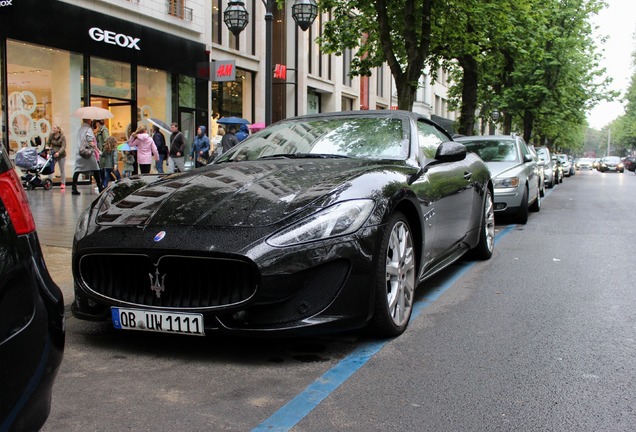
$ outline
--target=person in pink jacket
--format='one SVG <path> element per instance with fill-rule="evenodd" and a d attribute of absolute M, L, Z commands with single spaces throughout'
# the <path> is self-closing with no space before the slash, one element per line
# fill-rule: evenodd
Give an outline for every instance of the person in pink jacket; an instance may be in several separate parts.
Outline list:
<path fill-rule="evenodd" d="M 146 174 L 150 173 L 151 165 L 153 161 L 158 161 L 159 159 L 158 152 L 154 140 L 149 136 L 146 125 L 140 125 L 136 131 L 129 137 L 128 143 L 131 148 L 136 147 L 137 151 L 137 160 L 141 174 Z"/>

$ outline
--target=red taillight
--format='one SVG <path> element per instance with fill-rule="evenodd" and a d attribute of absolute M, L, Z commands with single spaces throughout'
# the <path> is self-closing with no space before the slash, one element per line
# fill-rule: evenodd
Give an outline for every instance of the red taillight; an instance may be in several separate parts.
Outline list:
<path fill-rule="evenodd" d="M 27 197 L 22 186 L 19 178 L 15 170 L 10 170 L 0 175 L 0 198 L 8 212 L 11 221 L 15 230 L 18 235 L 26 234 L 35 231 L 35 223 L 29 206 Z"/>

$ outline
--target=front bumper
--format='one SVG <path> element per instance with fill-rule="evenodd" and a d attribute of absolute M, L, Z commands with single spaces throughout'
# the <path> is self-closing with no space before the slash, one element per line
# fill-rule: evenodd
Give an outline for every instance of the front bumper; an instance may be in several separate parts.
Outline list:
<path fill-rule="evenodd" d="M 205 333 L 217 331 L 250 334 L 302 334 L 359 328 L 365 325 L 372 313 L 375 265 L 377 238 L 382 232 L 381 227 L 364 228 L 352 236 L 288 248 L 273 248 L 262 242 L 241 252 L 161 249 L 84 249 L 80 241 L 74 253 L 75 299 L 72 305 L 72 312 L 77 318 L 101 321 L 111 320 L 110 307 L 120 307 L 170 312 L 186 312 L 203 314 Z"/>

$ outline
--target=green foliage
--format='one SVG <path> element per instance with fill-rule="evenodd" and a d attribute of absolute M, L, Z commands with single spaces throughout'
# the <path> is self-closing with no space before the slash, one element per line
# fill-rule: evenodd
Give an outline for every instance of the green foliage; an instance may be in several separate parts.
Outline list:
<path fill-rule="evenodd" d="M 430 17 L 432 0 L 378 0 L 374 1 L 362 0 L 321 0 L 318 5 L 322 11 L 330 11 L 330 20 L 325 23 L 321 36 L 317 39 L 323 52 L 341 55 L 347 49 L 357 50 L 350 66 L 350 75 L 370 75 L 373 68 L 380 66 L 384 63 L 388 63 L 395 81 L 398 94 L 398 107 L 404 109 L 411 110 L 419 79 L 422 74 L 430 43 Z"/>
<path fill-rule="evenodd" d="M 585 138 L 586 112 L 602 100 L 610 100 L 617 95 L 607 89 L 611 80 L 605 76 L 589 19 L 606 5 L 603 0 L 426 0 L 418 2 L 411 0 L 322 0 L 318 3 L 323 11 L 331 11 L 331 16 L 318 40 L 324 52 L 340 54 L 346 49 L 358 50 L 351 66 L 351 75 L 369 75 L 373 69 L 386 62 L 390 68 L 397 87 L 400 108 L 411 110 L 418 80 L 427 64 L 434 75 L 439 66 L 447 67 L 456 85 L 450 88 L 451 108 L 460 110 L 460 133 L 470 133 L 474 128 L 476 111 L 487 117 L 496 107 L 503 115 L 501 125 L 506 133 L 513 131 L 522 132 L 527 141 L 538 144 L 557 146 L 563 150 L 582 151 Z M 636 88 L 633 102 L 636 110 Z M 636 129 L 636 122 L 629 123 Z"/>

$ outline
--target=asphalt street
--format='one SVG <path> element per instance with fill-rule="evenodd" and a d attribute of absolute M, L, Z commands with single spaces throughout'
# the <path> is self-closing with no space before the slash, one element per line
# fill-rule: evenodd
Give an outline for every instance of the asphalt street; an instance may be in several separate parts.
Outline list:
<path fill-rule="evenodd" d="M 251 430 L 348 431 L 636 431 L 636 292 L 629 276 L 634 266 L 633 254 L 635 174 L 581 172 L 548 192 L 540 212 L 531 214 L 526 226 L 498 222 L 498 238 L 494 256 L 487 262 L 461 262 L 418 289 L 418 312 L 405 334 L 393 340 L 377 341 L 360 332 L 304 339 L 236 339 L 216 336 L 199 338 L 116 331 L 107 325 L 80 321 L 67 314 L 67 342 L 64 360 L 54 389 L 52 413 L 43 431 L 247 431 Z M 28 192 L 49 270 L 64 292 L 67 306 L 72 301 L 71 240 L 65 233 L 73 231 L 75 220 L 92 194 L 89 187 L 80 198 L 57 190 Z"/>

